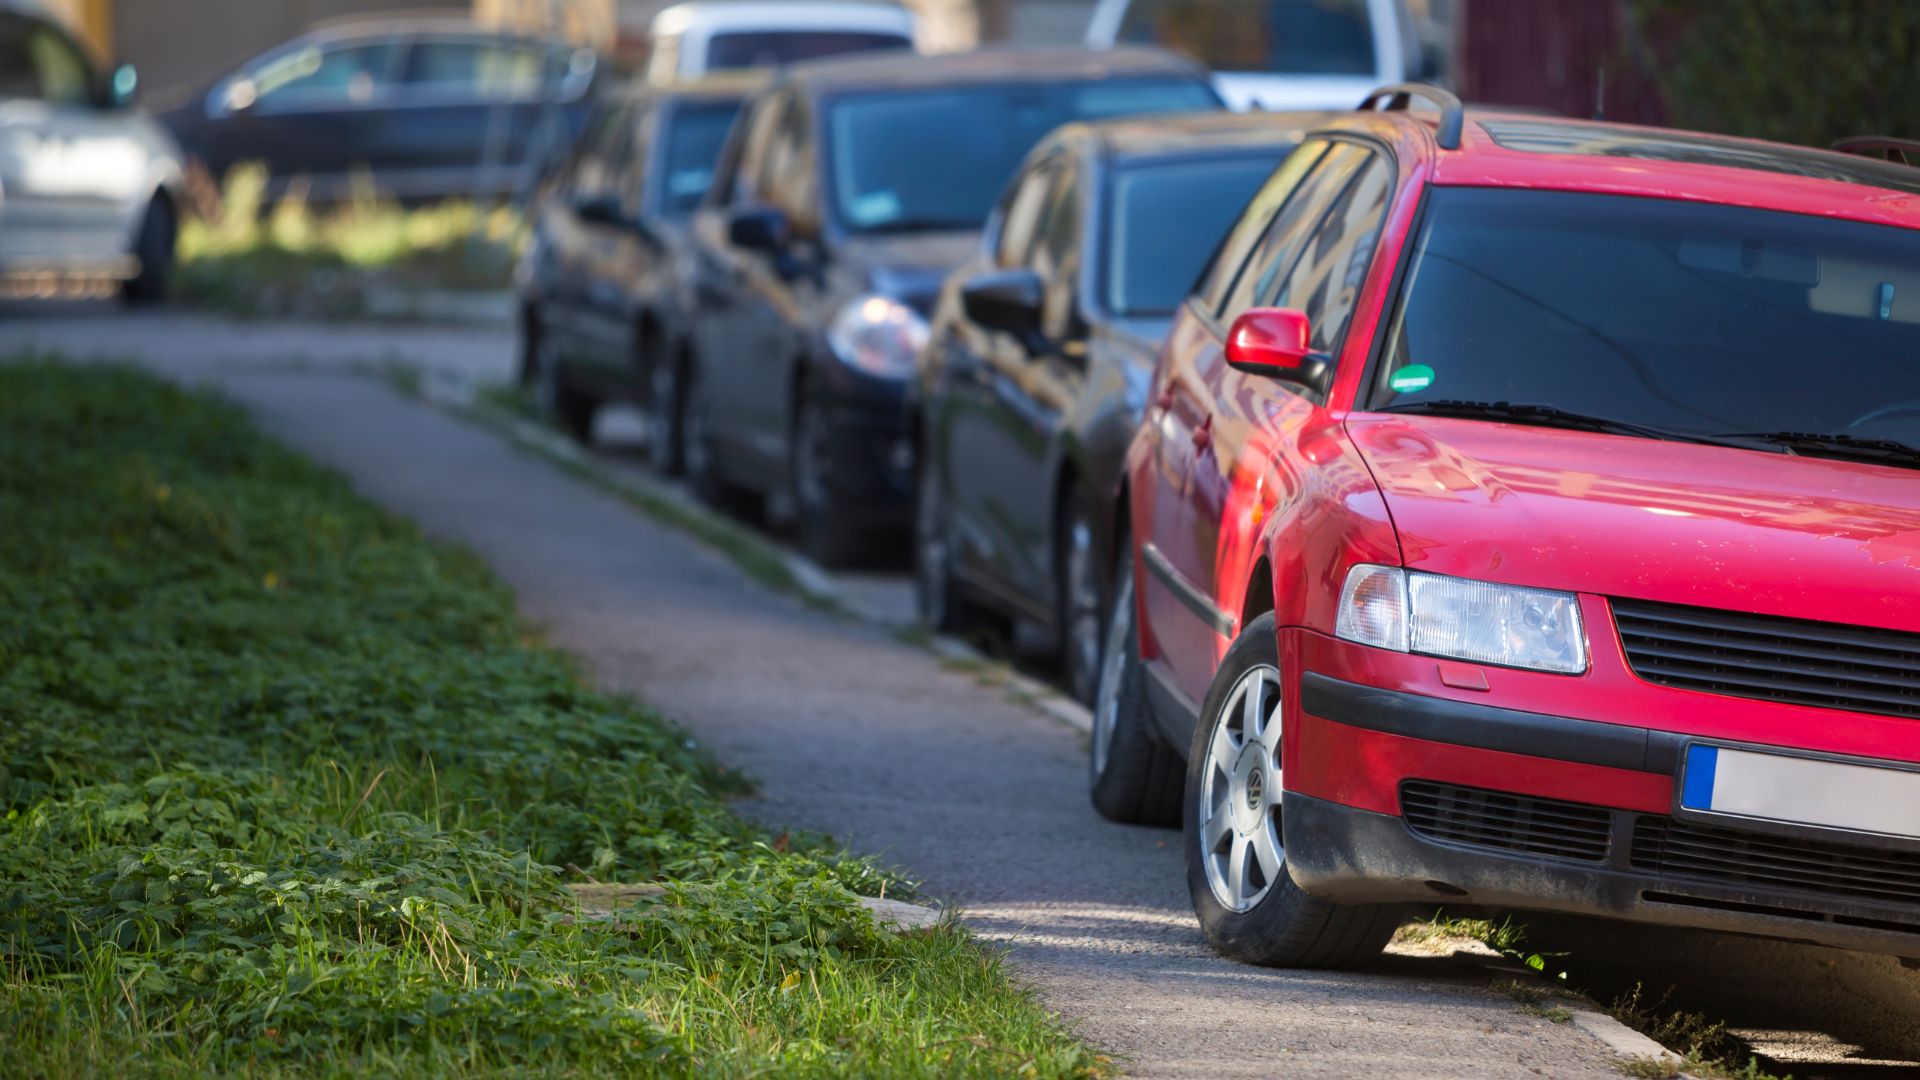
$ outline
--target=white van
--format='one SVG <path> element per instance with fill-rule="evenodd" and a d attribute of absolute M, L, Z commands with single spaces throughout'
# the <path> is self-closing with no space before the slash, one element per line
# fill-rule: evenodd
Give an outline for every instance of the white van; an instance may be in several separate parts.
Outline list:
<path fill-rule="evenodd" d="M 1419 38 L 1405 0 L 1099 0 L 1088 30 L 1087 43 L 1094 47 L 1143 44 L 1159 45 L 1183 53 L 1212 69 L 1220 95 L 1234 109 L 1304 110 L 1354 108 L 1373 88 L 1421 77 L 1423 64 Z"/>
<path fill-rule="evenodd" d="M 892 3 L 847 2 L 792 3 L 769 0 L 696 0 L 667 8 L 655 17 L 649 29 L 653 52 L 647 68 L 647 82 L 664 85 L 721 70 L 776 66 L 849 53 L 915 48 L 916 23 L 912 14 Z"/>

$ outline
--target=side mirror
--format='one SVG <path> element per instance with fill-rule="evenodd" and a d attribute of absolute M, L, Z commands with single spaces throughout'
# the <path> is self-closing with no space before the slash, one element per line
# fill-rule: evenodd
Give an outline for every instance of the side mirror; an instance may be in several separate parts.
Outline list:
<path fill-rule="evenodd" d="M 961 288 L 962 307 L 968 319 L 986 328 L 1019 336 L 1033 335 L 1038 332 L 1044 287 L 1038 275 L 1029 268 L 985 272 L 968 280 Z"/>
<path fill-rule="evenodd" d="M 783 211 L 770 207 L 756 206 L 737 209 L 730 214 L 727 224 L 729 243 L 738 248 L 770 254 L 779 254 L 785 251 L 790 241 L 790 224 Z"/>
<path fill-rule="evenodd" d="M 135 102 L 139 85 L 138 70 L 131 64 L 123 63 L 114 68 L 109 77 L 106 89 L 106 102 L 108 107 L 118 109 L 131 108 Z"/>
<path fill-rule="evenodd" d="M 1273 308 L 1252 308 L 1236 318 L 1229 331 L 1225 348 L 1226 362 L 1235 369 L 1317 387 L 1327 371 L 1329 357 L 1310 351 L 1310 324 L 1307 316 L 1298 310 Z"/>

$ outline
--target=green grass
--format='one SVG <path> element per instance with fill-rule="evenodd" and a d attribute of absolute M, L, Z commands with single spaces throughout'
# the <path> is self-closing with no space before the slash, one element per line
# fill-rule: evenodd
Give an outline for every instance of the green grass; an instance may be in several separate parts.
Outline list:
<path fill-rule="evenodd" d="M 724 799 L 745 784 L 644 707 L 588 690 L 563 657 L 528 641 L 506 592 L 474 561 L 365 504 L 340 479 L 261 439 L 232 407 L 125 370 L 0 363 L 0 916 L 0 1076 L 402 1075 L 1090 1075 L 1105 1068 L 957 927 L 899 936 L 877 928 L 855 899 L 906 884 L 816 838 L 771 838 L 730 813 Z M 667 886 L 616 923 L 576 920 L 565 882 L 589 877 Z"/>
<path fill-rule="evenodd" d="M 509 209 L 456 200 L 411 209 L 366 190 L 340 205 L 318 207 L 293 194 L 268 207 L 264 200 L 269 175 L 258 165 L 237 167 L 228 177 L 215 216 L 182 221 L 176 282 L 179 298 L 190 303 L 244 316 L 364 317 L 369 314 L 369 294 L 376 291 L 418 289 L 505 290 L 524 231 L 520 216 Z"/>

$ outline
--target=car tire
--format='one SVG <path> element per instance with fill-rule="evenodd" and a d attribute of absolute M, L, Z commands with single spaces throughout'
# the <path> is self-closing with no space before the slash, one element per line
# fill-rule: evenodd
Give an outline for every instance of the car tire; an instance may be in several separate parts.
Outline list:
<path fill-rule="evenodd" d="M 535 378 L 533 390 L 536 408 L 540 415 L 563 430 L 571 438 L 584 445 L 591 442 L 594 419 L 600 404 L 597 399 L 574 388 L 568 380 L 558 346 L 549 334 L 540 334 L 535 343 Z"/>
<path fill-rule="evenodd" d="M 952 569 L 950 532 L 942 487 L 930 447 L 923 446 L 920 452 L 915 497 L 914 541 L 914 588 L 917 614 L 923 627 L 938 633 L 962 634 L 971 629 L 975 619 L 973 609 L 963 594 Z"/>
<path fill-rule="evenodd" d="M 1280 749 L 1282 687 L 1274 616 L 1270 612 L 1252 620 L 1230 646 L 1208 691 L 1188 757 L 1184 831 L 1189 891 L 1208 944 L 1226 957 L 1250 964 L 1302 968 L 1355 968 L 1372 963 L 1400 923 L 1404 909 L 1396 905 L 1341 905 L 1305 893 L 1287 872 L 1280 801 L 1284 777 Z"/>
<path fill-rule="evenodd" d="M 1068 492 L 1057 523 L 1055 541 L 1055 623 L 1059 640 L 1063 681 L 1070 696 L 1090 708 L 1094 705 L 1102 663 L 1104 619 L 1102 580 L 1093 546 L 1092 515 L 1083 493 L 1077 489 Z"/>
<path fill-rule="evenodd" d="M 679 356 L 670 354 L 655 358 L 649 371 L 648 445 L 650 461 L 656 471 L 666 476 L 676 476 L 685 469 L 685 404 L 683 366 Z"/>
<path fill-rule="evenodd" d="M 829 568 L 843 567 L 860 561 L 866 556 L 864 532 L 847 521 L 848 510 L 835 495 L 831 468 L 832 432 L 824 401 L 802 384 L 798 396 L 798 406 L 792 428 L 789 458 L 790 501 L 802 551 L 816 563 Z"/>
<path fill-rule="evenodd" d="M 1092 804 L 1105 819 L 1123 823 L 1166 826 L 1179 824 L 1186 778 L 1185 767 L 1176 750 L 1159 735 L 1153 724 L 1146 695 L 1145 675 L 1139 654 L 1131 551 L 1122 547 L 1115 580 L 1093 710 L 1093 728 L 1089 757 L 1089 787 Z"/>
<path fill-rule="evenodd" d="M 170 296 L 176 260 L 178 233 L 178 218 L 171 201 L 163 196 L 157 196 L 148 205 L 132 252 L 140 262 L 139 273 L 122 283 L 120 296 L 128 303 L 141 305 L 161 303 Z"/>

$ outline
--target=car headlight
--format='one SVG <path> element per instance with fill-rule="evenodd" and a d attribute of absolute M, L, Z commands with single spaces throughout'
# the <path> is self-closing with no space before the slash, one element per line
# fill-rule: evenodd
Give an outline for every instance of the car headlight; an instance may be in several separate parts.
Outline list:
<path fill-rule="evenodd" d="M 1359 565 L 1351 569 L 1343 586 L 1336 621 L 1337 637 L 1378 647 L 1488 664 L 1561 673 L 1580 673 L 1587 669 L 1586 639 L 1575 594 L 1496 584 L 1377 565 Z"/>
<path fill-rule="evenodd" d="M 912 372 L 917 355 L 929 340 L 929 325 L 915 310 L 890 297 L 869 294 L 854 298 L 838 312 L 829 327 L 827 338 L 829 346 L 842 360 L 868 373 L 885 377 L 902 377 Z"/>

